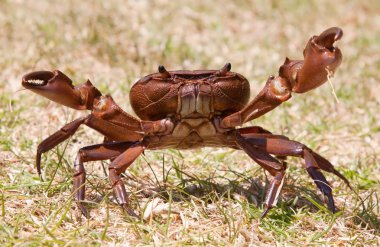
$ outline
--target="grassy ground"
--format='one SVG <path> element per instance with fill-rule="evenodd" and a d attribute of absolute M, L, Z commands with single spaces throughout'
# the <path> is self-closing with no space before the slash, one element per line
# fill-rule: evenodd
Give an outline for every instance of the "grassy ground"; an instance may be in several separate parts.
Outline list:
<path fill-rule="evenodd" d="M 11 1 L 1 0 L 0 5 L 0 199 L 0 245 L 73 245 L 81 243 L 88 245 L 166 245 L 170 246 L 193 245 L 221 246 L 274 245 L 340 245 L 370 246 L 380 245 L 379 201 L 380 185 L 379 147 L 380 137 L 379 91 L 380 87 L 380 4 L 375 1 L 288 1 L 281 3 L 274 1 L 190 1 L 111 1 L 103 2 L 65 1 Z M 259 220 L 267 175 L 242 152 L 223 149 L 207 149 L 188 151 L 166 150 L 145 153 L 124 175 L 134 208 L 144 219 L 132 219 L 122 213 L 114 198 L 105 173 L 107 163 L 95 162 L 86 164 L 88 174 L 87 189 L 91 218 L 87 220 L 79 216 L 71 197 L 73 160 L 79 147 L 101 142 L 103 137 L 91 130 L 82 127 L 73 138 L 45 155 L 43 159 L 43 174 L 45 182 L 40 181 L 34 167 L 34 155 L 39 142 L 69 121 L 86 113 L 68 109 L 21 89 L 20 79 L 24 73 L 34 70 L 49 70 L 58 68 L 79 83 L 90 78 L 102 92 L 112 94 L 115 100 L 127 111 L 132 112 L 128 102 L 128 93 L 132 83 L 142 76 L 156 70 L 160 63 L 171 69 L 221 68 L 227 60 L 232 63 L 233 69 L 250 79 L 252 96 L 258 92 L 269 75 L 276 74 L 285 57 L 301 58 L 303 48 L 310 36 L 318 33 L 331 26 L 341 26 L 346 33 L 338 45 L 343 50 L 344 60 L 332 81 L 339 101 L 335 99 L 328 84 L 304 95 L 294 95 L 293 99 L 253 123 L 306 144 L 326 157 L 351 181 L 356 193 L 351 192 L 337 177 L 329 176 L 340 212 L 334 215 L 327 212 L 313 183 L 302 168 L 302 160 L 291 159 L 286 184 L 277 208 L 273 209 L 265 220 Z"/>

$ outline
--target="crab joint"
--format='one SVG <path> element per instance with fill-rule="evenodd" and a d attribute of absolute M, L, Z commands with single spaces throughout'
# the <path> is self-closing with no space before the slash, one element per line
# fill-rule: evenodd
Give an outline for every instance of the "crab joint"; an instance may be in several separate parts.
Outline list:
<path fill-rule="evenodd" d="M 144 133 L 154 133 L 167 134 L 171 133 L 174 128 L 174 124 L 172 120 L 169 118 L 164 119 L 155 121 L 142 121 L 141 123 L 141 127 Z"/>
<path fill-rule="evenodd" d="M 271 77 L 269 80 L 268 85 L 268 90 L 270 91 L 268 96 L 275 98 L 281 101 L 281 102 L 286 100 L 290 98 L 291 94 L 290 93 L 289 86 L 286 80 L 286 79 L 283 78 L 279 76 L 275 77 Z"/>

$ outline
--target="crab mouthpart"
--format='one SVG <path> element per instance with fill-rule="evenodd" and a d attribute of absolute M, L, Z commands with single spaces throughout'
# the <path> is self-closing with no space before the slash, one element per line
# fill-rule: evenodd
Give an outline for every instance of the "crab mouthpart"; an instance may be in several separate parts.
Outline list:
<path fill-rule="evenodd" d="M 22 78 L 22 84 L 25 88 L 38 87 L 42 86 L 46 86 L 48 83 L 55 75 L 53 72 L 49 71 L 35 71 L 37 72 L 33 72 L 26 75 Z"/>

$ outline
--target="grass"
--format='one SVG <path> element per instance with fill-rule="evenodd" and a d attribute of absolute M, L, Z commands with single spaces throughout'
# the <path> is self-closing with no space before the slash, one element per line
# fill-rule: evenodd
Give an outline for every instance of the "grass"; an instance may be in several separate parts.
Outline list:
<path fill-rule="evenodd" d="M 201 2 L 189 1 L 114 1 L 104 2 L 69 1 L 64 3 L 55 1 L 0 1 L 0 139 L 0 244 L 5 246 L 116 245 L 139 245 L 179 246 L 186 245 L 225 246 L 314 245 L 373 246 L 380 245 L 379 166 L 380 121 L 379 106 L 380 33 L 378 29 L 380 5 L 372 1 L 245 1 Z M 134 220 L 123 213 L 115 202 L 111 187 L 105 174 L 108 163 L 95 162 L 86 164 L 88 176 L 86 195 L 91 216 L 88 220 L 80 217 L 72 200 L 72 169 L 74 157 L 80 147 L 101 142 L 103 138 L 94 131 L 82 127 L 70 140 L 43 156 L 43 174 L 45 181 L 40 181 L 34 167 L 34 156 L 38 143 L 69 121 L 87 113 L 67 109 L 25 90 L 21 91 L 20 78 L 28 71 L 59 69 L 79 83 L 89 78 L 104 93 L 110 93 L 118 104 L 131 113 L 127 95 L 132 84 L 139 78 L 156 70 L 160 63 L 171 69 L 221 68 L 227 61 L 232 63 L 233 69 L 250 79 L 252 95 L 257 94 L 268 76 L 276 73 L 285 57 L 301 58 L 303 48 L 309 37 L 331 26 L 341 26 L 345 35 L 338 45 L 344 53 L 344 61 L 332 80 L 339 102 L 335 100 L 328 84 L 304 95 L 296 95 L 288 102 L 252 123 L 306 144 L 330 160 L 350 180 L 355 192 L 350 191 L 337 177 L 327 176 L 333 187 L 336 202 L 341 211 L 333 215 L 327 211 L 319 193 L 304 170 L 299 159 L 289 159 L 290 164 L 286 182 L 277 208 L 273 209 L 265 220 L 260 220 L 264 190 L 270 176 L 240 151 L 208 148 L 188 151 L 168 150 L 146 152 L 125 174 L 124 180 L 131 195 L 132 207 L 143 217 Z"/>

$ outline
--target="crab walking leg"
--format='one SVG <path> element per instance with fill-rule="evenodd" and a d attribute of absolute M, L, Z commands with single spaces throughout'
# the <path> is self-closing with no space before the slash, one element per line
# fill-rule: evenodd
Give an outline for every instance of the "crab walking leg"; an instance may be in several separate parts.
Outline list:
<path fill-rule="evenodd" d="M 252 126 L 248 127 L 240 128 L 238 130 L 238 134 L 240 135 L 244 135 L 245 138 L 250 137 L 259 137 L 263 138 L 264 137 L 273 138 L 277 138 L 287 140 L 289 140 L 289 138 L 285 136 L 281 135 L 276 135 L 267 130 L 262 127 L 258 126 Z M 286 165 L 287 163 L 286 158 L 288 157 L 281 155 L 276 155 L 275 157 L 279 160 L 281 161 L 282 165 Z"/>
<path fill-rule="evenodd" d="M 252 134 L 248 135 L 242 134 L 243 137 L 247 139 L 250 143 L 263 150 L 271 154 L 275 155 L 288 156 L 293 156 L 305 158 L 305 162 L 309 162 L 311 164 L 308 166 L 313 166 L 317 168 L 333 174 L 341 178 L 352 190 L 352 188 L 348 180 L 340 173 L 339 173 L 329 161 L 320 155 L 316 153 L 302 143 L 283 138 L 285 136 L 275 135 L 268 136 L 266 135 L 256 134 Z"/>
<path fill-rule="evenodd" d="M 62 142 L 66 140 L 75 133 L 82 124 L 84 124 L 96 130 L 106 136 L 108 139 L 122 141 L 138 141 L 142 136 L 142 135 L 128 130 L 119 126 L 116 126 L 102 119 L 98 119 L 92 115 L 88 115 L 88 116 L 77 119 L 69 123 L 64 126 L 59 130 L 50 136 L 45 139 L 38 145 L 36 157 L 36 164 L 38 173 L 41 178 L 41 158 L 42 154 L 52 149 L 56 146 Z"/>
<path fill-rule="evenodd" d="M 121 179 L 120 174 L 124 172 L 144 151 L 145 147 L 139 142 L 132 146 L 121 154 L 117 158 L 113 160 L 109 167 L 109 178 L 116 196 L 118 202 L 123 208 L 127 212 L 133 216 L 137 216 L 129 206 L 129 202 L 125 187 L 123 182 Z"/>
<path fill-rule="evenodd" d="M 261 216 L 261 218 L 265 217 L 268 212 L 272 208 L 276 205 L 284 183 L 285 173 L 286 169 L 286 165 L 281 164 L 279 161 L 267 153 L 257 148 L 246 140 L 246 139 L 240 136 L 237 136 L 236 141 L 239 146 L 257 163 L 271 174 L 273 177 L 266 191 L 265 199 L 264 204 L 264 210 Z"/>
<path fill-rule="evenodd" d="M 327 81 L 329 73 L 333 73 L 340 64 L 342 60 L 342 55 L 339 49 L 333 46 L 334 42 L 338 40 L 342 37 L 343 33 L 340 28 L 334 27 L 326 30 L 318 36 L 313 36 L 307 44 L 304 50 L 304 60 L 291 60 L 287 58 L 279 70 L 279 75 L 275 77 L 273 76 L 269 77 L 264 87 L 258 95 L 245 107 L 241 110 L 224 118 L 221 122 L 221 128 L 230 128 L 240 126 L 246 122 L 257 118 L 270 111 L 291 97 L 291 92 L 300 93 L 304 93 L 321 85 Z"/>
<path fill-rule="evenodd" d="M 251 137 L 243 137 L 247 142 L 263 151 L 274 155 L 287 156 L 293 156 L 302 157 L 305 161 L 305 167 L 308 173 L 313 179 L 316 185 L 320 190 L 328 199 L 328 205 L 330 210 L 334 213 L 336 212 L 336 208 L 334 202 L 332 194 L 332 190 L 330 186 L 325 177 L 320 170 L 323 170 L 334 174 L 340 178 L 351 188 L 351 187 L 347 179 L 340 173 L 336 170 L 330 162 L 304 145 L 298 142 L 294 141 L 277 138 L 276 136 L 272 137 L 261 137 L 258 133 L 257 137 L 249 136 Z"/>
<path fill-rule="evenodd" d="M 281 135 L 272 134 L 271 132 L 259 126 L 249 126 L 251 127 L 246 127 L 237 129 L 238 134 L 243 136 L 246 138 L 251 137 L 255 138 L 259 137 L 264 138 L 276 138 L 280 139 L 289 140 L 289 138 L 285 136 Z"/>
<path fill-rule="evenodd" d="M 50 150 L 59 144 L 67 139 L 76 132 L 80 125 L 84 123 L 86 121 L 87 117 L 83 117 L 85 118 L 80 118 L 73 121 L 69 123 L 64 126 L 59 130 L 42 141 L 38 146 L 36 156 L 36 161 L 37 171 L 41 179 L 42 179 L 41 172 L 41 158 L 42 154 Z"/>
<path fill-rule="evenodd" d="M 84 216 L 88 217 L 87 211 L 82 203 L 85 198 L 85 188 L 86 174 L 85 169 L 83 163 L 90 161 L 97 161 L 101 160 L 114 159 L 137 142 L 113 142 L 111 143 L 107 143 L 94 145 L 81 148 L 78 152 L 75 162 L 74 167 L 73 190 L 74 194 L 74 198 L 79 208 Z"/>

